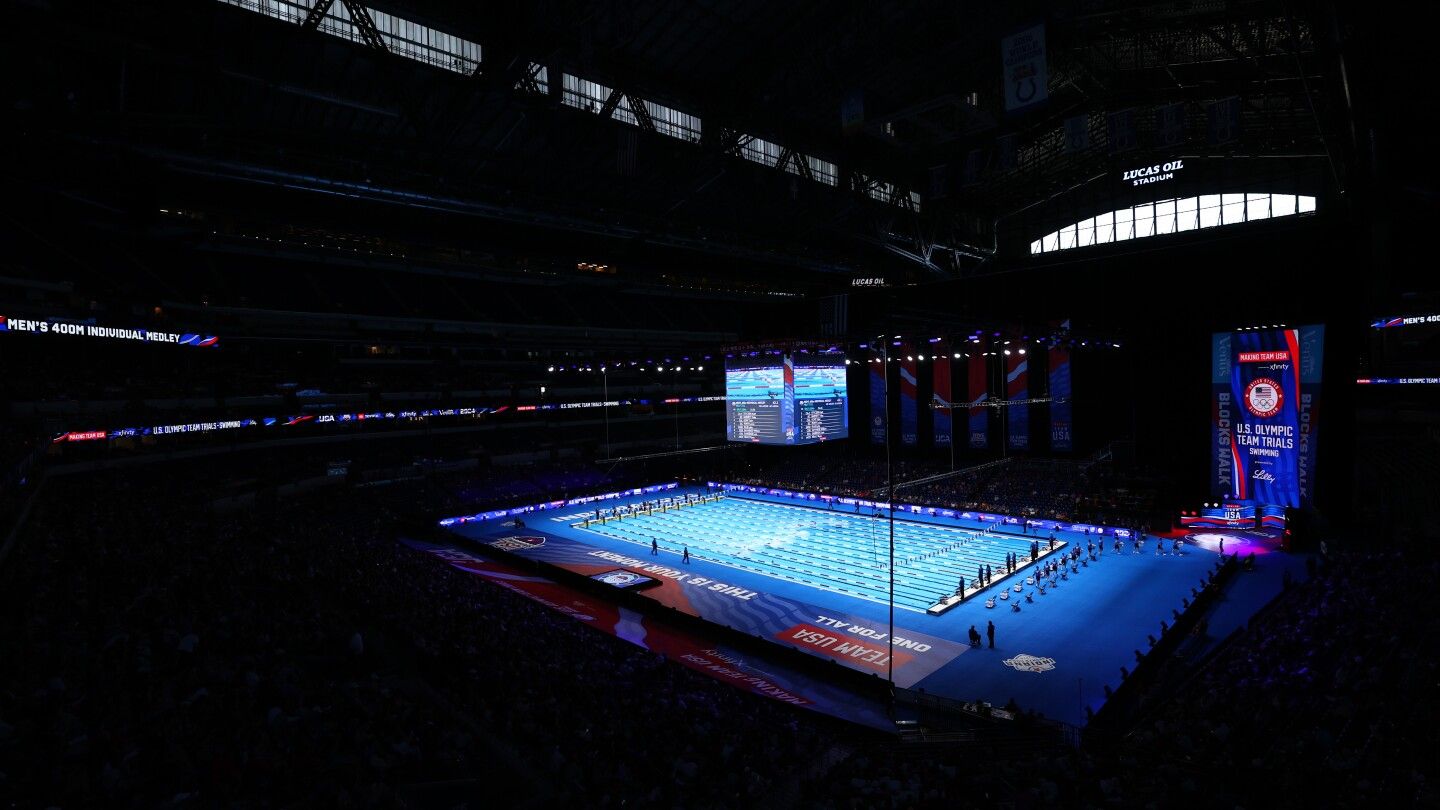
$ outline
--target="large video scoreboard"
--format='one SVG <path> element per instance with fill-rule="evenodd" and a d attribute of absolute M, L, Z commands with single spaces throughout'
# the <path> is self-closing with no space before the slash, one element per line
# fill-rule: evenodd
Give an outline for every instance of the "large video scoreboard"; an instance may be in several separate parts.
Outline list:
<path fill-rule="evenodd" d="M 727 436 L 729 441 L 784 445 L 803 445 L 848 437 L 848 399 L 844 356 L 837 354 L 772 355 L 730 359 L 726 363 Z"/>

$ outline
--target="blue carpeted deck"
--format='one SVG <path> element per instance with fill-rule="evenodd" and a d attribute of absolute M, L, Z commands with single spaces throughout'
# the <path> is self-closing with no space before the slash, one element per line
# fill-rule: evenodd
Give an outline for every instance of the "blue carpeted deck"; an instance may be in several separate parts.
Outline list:
<path fill-rule="evenodd" d="M 1117 554 L 1110 538 L 1102 555 L 1043 594 L 1023 582 L 1032 568 L 1003 579 L 999 564 L 1008 550 L 1027 560 L 1033 536 L 994 532 L 994 525 L 938 517 L 898 520 L 896 531 L 896 626 L 964 644 L 971 625 L 984 633 L 987 621 L 996 624 L 995 649 L 968 647 L 914 685 L 926 692 L 962 700 L 982 699 L 1000 706 L 1013 698 L 1020 706 L 1075 725 L 1085 723 L 1085 708 L 1099 709 L 1106 687 L 1120 684 L 1120 667 L 1134 667 L 1134 650 L 1148 650 L 1147 636 L 1155 633 L 1220 559 L 1215 551 L 1186 545 L 1181 554 L 1158 554 L 1153 540 L 1137 555 L 1128 541 Z M 885 628 L 888 616 L 887 521 L 870 515 L 798 505 L 760 496 L 732 497 L 717 502 L 582 528 L 578 523 L 593 511 L 582 508 L 534 513 L 524 530 L 682 569 L 691 577 L 704 577 L 870 621 L 872 627 Z M 1288 555 L 1274 554 L 1256 557 L 1257 574 L 1242 576 L 1225 594 L 1223 623 L 1231 630 L 1280 591 L 1281 570 L 1304 562 Z M 993 589 L 936 617 L 923 612 L 937 597 L 953 593 L 959 575 L 971 583 L 977 563 L 996 569 Z M 517 532 L 490 522 L 453 526 L 455 532 L 479 541 Z M 1051 660 L 1053 666 L 1038 673 L 1005 664 L 1021 655 Z M 987 610 L 984 597 L 1021 583 L 1022 590 Z M 1087 536 L 1061 530 L 1056 539 L 1086 545 Z M 645 501 L 646 497 L 604 502 L 606 508 Z M 682 566 L 679 551 L 688 545 L 693 562 Z M 659 557 L 648 554 L 652 538 L 661 546 Z"/>

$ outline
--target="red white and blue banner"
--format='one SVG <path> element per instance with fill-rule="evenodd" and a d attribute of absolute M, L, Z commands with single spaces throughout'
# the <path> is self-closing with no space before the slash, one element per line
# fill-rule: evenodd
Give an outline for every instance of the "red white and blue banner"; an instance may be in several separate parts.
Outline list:
<path fill-rule="evenodd" d="M 1010 400 L 1023 400 L 1029 398 L 1028 385 L 1028 356 L 1015 351 L 1006 356 L 1006 397 Z M 1013 450 L 1029 450 L 1029 405 L 1008 405 L 1007 409 L 1008 427 L 1008 447 Z"/>
<path fill-rule="evenodd" d="M 1212 495 L 1276 506 L 1299 506 L 1301 501 L 1301 445 L 1305 446 L 1306 499 L 1311 495 L 1315 446 L 1316 396 L 1321 374 L 1323 328 L 1318 326 L 1301 329 L 1259 329 L 1215 334 L 1212 338 Z M 1306 405 L 1305 430 L 1302 443 L 1301 404 Z"/>
<path fill-rule="evenodd" d="M 942 356 L 936 358 L 933 364 L 933 390 L 932 397 L 934 425 L 934 440 L 937 447 L 949 447 L 953 441 L 952 396 L 952 379 L 950 358 Z"/>
<path fill-rule="evenodd" d="M 1072 428 L 1073 412 L 1071 401 L 1073 385 L 1071 375 L 1071 354 L 1067 346 L 1057 346 L 1050 347 L 1048 372 L 1049 382 L 1050 412 L 1051 450 L 1058 452 L 1068 452 L 1073 450 Z"/>
<path fill-rule="evenodd" d="M 967 363 L 968 389 L 967 395 L 969 440 L 969 447 L 976 449 L 984 449 L 988 447 L 988 421 L 989 417 L 987 361 L 983 351 L 984 343 L 975 344 Z"/>
<path fill-rule="evenodd" d="M 870 434 L 872 444 L 881 445 L 886 444 L 887 428 L 886 422 L 887 416 L 886 406 L 885 365 L 878 363 L 871 363 L 869 375 L 870 411 Z"/>
<path fill-rule="evenodd" d="M 1226 501 L 1212 506 L 1207 506 L 1190 514 L 1182 514 L 1180 520 L 1182 527 L 1189 528 L 1255 528 L 1257 516 L 1257 505 L 1253 502 Z"/>
<path fill-rule="evenodd" d="M 918 403 L 917 364 L 912 355 L 900 361 L 900 416 L 901 442 L 909 447 L 918 443 Z"/>

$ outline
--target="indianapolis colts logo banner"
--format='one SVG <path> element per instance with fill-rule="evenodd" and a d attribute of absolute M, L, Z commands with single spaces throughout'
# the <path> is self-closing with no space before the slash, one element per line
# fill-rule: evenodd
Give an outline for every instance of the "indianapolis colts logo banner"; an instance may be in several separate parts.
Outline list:
<path fill-rule="evenodd" d="M 886 369 L 883 364 L 871 363 L 869 378 L 870 410 L 870 434 L 872 444 L 883 445 L 886 440 L 886 400 L 885 377 Z"/>
<path fill-rule="evenodd" d="M 1028 357 L 1016 351 L 1006 357 L 1006 397 L 1011 400 L 1023 400 L 1028 398 Z M 1029 405 L 1008 405 L 1007 409 L 1008 413 L 1008 447 L 1013 450 L 1027 450 L 1029 446 Z"/>
<path fill-rule="evenodd" d="M 1004 99 L 1007 113 L 1012 113 L 1030 108 L 1045 101 L 1048 96 L 1048 77 L 1046 53 L 1045 27 L 1043 22 L 1028 27 L 1002 38 L 1001 43 Z"/>
<path fill-rule="evenodd" d="M 969 446 L 974 449 L 984 449 L 988 447 L 988 427 L 989 409 L 986 405 L 988 398 L 988 386 L 987 361 L 984 355 L 984 343 L 975 343 L 972 348 L 967 364 L 968 390 L 967 394 L 969 441 Z"/>
<path fill-rule="evenodd" d="M 950 358 L 941 356 L 936 358 L 933 365 L 933 387 L 932 398 L 934 425 L 934 442 L 937 447 L 949 447 L 953 441 L 952 430 L 952 390 Z"/>
<path fill-rule="evenodd" d="M 902 443 L 906 445 L 916 445 L 918 440 L 918 412 L 917 403 L 918 393 L 916 360 L 911 356 L 900 362 L 900 414 Z"/>
<path fill-rule="evenodd" d="M 1049 349 L 1049 396 L 1051 397 L 1050 410 L 1051 449 L 1058 452 L 1066 452 L 1073 450 L 1072 435 L 1072 408 L 1071 404 L 1072 388 L 1070 354 L 1068 347 L 1054 346 Z"/>
<path fill-rule="evenodd" d="M 1299 329 L 1241 331 L 1234 334 L 1230 397 L 1234 414 L 1232 442 L 1235 465 L 1231 496 L 1268 505 L 1299 506 L 1298 456 L 1299 436 L 1299 402 L 1301 393 Z"/>

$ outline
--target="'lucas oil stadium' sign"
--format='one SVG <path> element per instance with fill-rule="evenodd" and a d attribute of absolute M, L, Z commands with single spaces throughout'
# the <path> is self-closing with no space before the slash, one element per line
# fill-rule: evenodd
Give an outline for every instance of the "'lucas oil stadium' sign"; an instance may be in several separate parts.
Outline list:
<path fill-rule="evenodd" d="M 1176 172 L 1184 168 L 1182 158 L 1161 164 L 1127 170 L 1122 173 L 1122 181 L 1134 186 L 1141 186 L 1173 179 Z"/>

